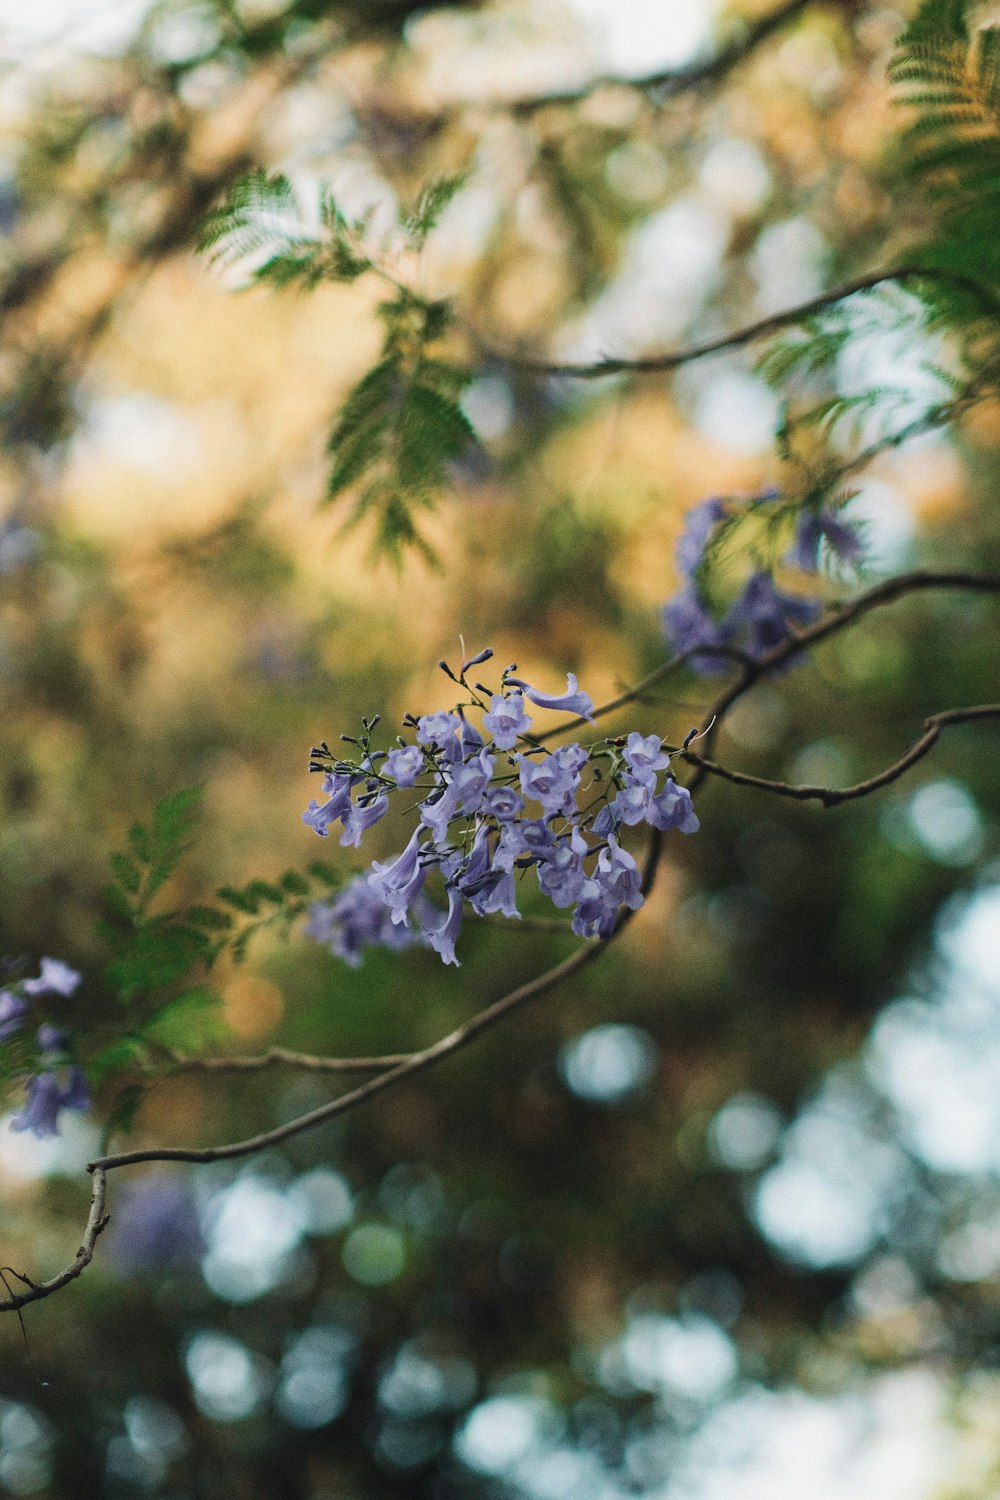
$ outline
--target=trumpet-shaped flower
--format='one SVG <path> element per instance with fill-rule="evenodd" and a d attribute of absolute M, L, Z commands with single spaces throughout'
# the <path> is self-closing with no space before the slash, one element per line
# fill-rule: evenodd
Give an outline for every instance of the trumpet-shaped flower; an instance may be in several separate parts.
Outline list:
<path fill-rule="evenodd" d="M 459 966 L 459 961 L 455 954 L 455 944 L 461 926 L 463 905 L 461 894 L 453 885 L 448 892 L 448 910 L 440 924 L 431 926 L 425 923 L 424 930 L 426 938 L 430 945 L 439 955 L 444 963 Z"/>
<path fill-rule="evenodd" d="M 560 695 L 546 694 L 533 687 L 522 679 L 513 677 L 507 679 L 508 683 L 522 690 L 525 697 L 535 706 L 555 711 L 570 713 L 593 720 L 593 701 L 587 693 L 579 690 L 577 676 L 569 672 L 567 676 L 567 691 Z"/>
<path fill-rule="evenodd" d="M 394 780 L 400 788 L 411 788 L 423 770 L 425 762 L 424 754 L 418 746 L 396 747 L 388 753 L 382 769 L 384 774 Z"/>
<path fill-rule="evenodd" d="M 522 692 L 492 695 L 490 711 L 484 715 L 484 726 L 492 736 L 496 749 L 511 750 L 519 737 L 531 729 L 532 719 L 524 712 L 524 696 Z"/>

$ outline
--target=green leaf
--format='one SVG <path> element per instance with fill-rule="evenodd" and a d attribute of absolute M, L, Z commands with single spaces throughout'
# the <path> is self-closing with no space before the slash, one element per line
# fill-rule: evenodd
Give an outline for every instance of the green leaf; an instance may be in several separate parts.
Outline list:
<path fill-rule="evenodd" d="M 147 1050 L 141 1038 L 131 1035 L 118 1038 L 89 1062 L 87 1069 L 88 1079 L 95 1085 L 99 1083 L 107 1073 L 119 1068 L 129 1068 L 140 1062 L 144 1062 L 147 1056 Z"/>
<path fill-rule="evenodd" d="M 170 1048 L 181 1048 L 187 1051 L 196 1051 L 224 1039 L 227 1034 L 227 1028 L 221 1014 L 221 998 L 206 989 L 196 987 L 181 994 L 164 1006 L 143 1028 L 143 1035 L 149 1040 Z"/>
<path fill-rule="evenodd" d="M 131 1130 L 140 1107 L 148 1091 L 146 1085 L 135 1083 L 127 1086 L 120 1091 L 113 1102 L 105 1123 L 103 1137 L 106 1142 L 116 1132 L 127 1133 Z"/>
<path fill-rule="evenodd" d="M 127 855 L 122 853 L 113 853 L 110 857 L 110 864 L 120 887 L 129 894 L 134 894 L 139 890 L 142 877 L 140 869 L 137 863 Z"/>
<path fill-rule="evenodd" d="M 414 249 L 421 249 L 428 235 L 438 221 L 443 211 L 468 180 L 468 173 L 435 179 L 424 186 L 414 208 L 402 216 L 402 224 L 411 245 Z"/>
<path fill-rule="evenodd" d="M 170 926 L 154 922 L 138 928 L 127 947 L 106 967 L 106 976 L 121 1004 L 128 1005 L 140 994 L 157 993 L 184 978 L 195 965 L 208 961 L 214 955 L 212 946 L 206 935 L 193 928 L 181 925 Z"/>
<path fill-rule="evenodd" d="M 184 915 L 187 922 L 194 927 L 210 932 L 222 932 L 231 929 L 233 925 L 233 919 L 228 913 L 220 912 L 215 908 L 203 906 L 197 906 L 187 910 Z"/>

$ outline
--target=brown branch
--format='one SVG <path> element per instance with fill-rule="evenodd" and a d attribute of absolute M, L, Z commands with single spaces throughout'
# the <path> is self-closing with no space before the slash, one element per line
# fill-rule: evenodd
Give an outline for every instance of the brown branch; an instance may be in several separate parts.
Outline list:
<path fill-rule="evenodd" d="M 710 58 L 680 68 L 660 70 L 636 77 L 601 76 L 576 89 L 563 90 L 515 100 L 500 107 L 518 117 L 528 117 L 551 106 L 573 105 L 582 102 L 599 89 L 606 87 L 623 87 L 654 94 L 657 104 L 710 83 L 719 83 L 773 35 L 796 20 L 814 0 L 786 0 L 746 30 L 743 34 L 721 48 Z"/>
<path fill-rule="evenodd" d="M 46 1282 L 35 1283 L 21 1273 L 11 1272 L 27 1289 L 0 1301 L 0 1312 L 16 1311 L 28 1304 L 42 1299 L 61 1289 L 81 1275 L 92 1259 L 96 1240 L 109 1221 L 105 1208 L 106 1173 L 98 1164 L 89 1168 L 92 1174 L 92 1193 L 89 1213 L 82 1241 L 71 1264 L 63 1271 Z"/>
<path fill-rule="evenodd" d="M 413 1054 L 402 1053 L 365 1057 L 333 1057 L 301 1053 L 275 1045 L 262 1054 L 245 1056 L 189 1055 L 169 1048 L 166 1055 L 174 1065 L 173 1071 L 232 1072 L 254 1072 L 277 1066 L 289 1066 L 304 1071 L 342 1075 L 384 1071 L 409 1061 Z"/>
<path fill-rule="evenodd" d="M 928 717 L 924 722 L 925 733 L 894 763 L 873 777 L 845 788 L 836 788 L 805 784 L 798 785 L 758 777 L 732 770 L 686 749 L 680 752 L 682 758 L 704 771 L 738 785 L 754 788 L 799 801 L 818 800 L 826 809 L 866 796 L 896 781 L 928 753 L 937 741 L 943 728 L 982 719 L 1000 718 L 1000 703 L 943 711 Z"/>
<path fill-rule="evenodd" d="M 390 1087 L 415 1075 L 455 1052 L 530 1001 L 549 991 L 596 959 L 632 917 L 631 910 L 622 913 L 614 933 L 607 940 L 587 942 L 559 964 L 509 992 L 468 1021 L 425 1049 L 409 1055 L 403 1062 L 334 1100 L 269 1131 L 232 1144 L 198 1149 L 164 1147 L 144 1149 L 105 1156 L 90 1163 L 88 1169 L 106 1171 L 143 1162 L 177 1161 L 199 1163 L 238 1159 L 269 1148 L 345 1113 Z"/>
<path fill-rule="evenodd" d="M 572 362 L 564 363 L 523 358 L 515 352 L 505 351 L 489 346 L 483 351 L 490 357 L 504 362 L 525 373 L 585 380 L 628 374 L 664 373 L 715 354 L 743 347 L 809 318 L 858 294 L 886 284 L 920 280 L 946 281 L 973 293 L 990 315 L 1000 319 L 1000 304 L 978 283 L 962 274 L 936 267 L 903 266 L 865 275 L 844 283 L 810 300 L 766 317 L 733 332 L 677 350 L 633 359 L 608 358 L 592 362 Z"/>

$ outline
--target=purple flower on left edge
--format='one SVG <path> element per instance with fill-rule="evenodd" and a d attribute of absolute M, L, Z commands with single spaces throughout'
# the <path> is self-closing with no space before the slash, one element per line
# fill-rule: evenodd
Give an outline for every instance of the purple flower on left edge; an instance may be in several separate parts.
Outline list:
<path fill-rule="evenodd" d="M 33 996 L 47 994 L 55 994 L 70 998 L 81 982 L 81 975 L 62 961 L 44 956 L 40 961 L 40 976 L 22 982 L 21 988 L 26 995 Z"/>
<path fill-rule="evenodd" d="M 1 990 L 0 995 L 0 1042 L 7 1041 L 21 1029 L 29 1008 L 26 1000 L 8 990 Z"/>
<path fill-rule="evenodd" d="M 59 1135 L 58 1116 L 62 1109 L 82 1111 L 90 1107 L 90 1096 L 85 1077 L 79 1068 L 73 1066 L 64 1085 L 53 1071 L 44 1071 L 29 1078 L 27 1082 L 27 1098 L 24 1108 L 10 1120 L 10 1128 L 17 1132 L 29 1131 L 40 1139 Z"/>

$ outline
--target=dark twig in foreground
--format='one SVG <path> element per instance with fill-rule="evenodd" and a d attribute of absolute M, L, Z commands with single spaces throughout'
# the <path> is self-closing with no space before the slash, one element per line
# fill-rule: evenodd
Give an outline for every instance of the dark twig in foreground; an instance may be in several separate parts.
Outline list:
<path fill-rule="evenodd" d="M 90 1209 L 82 1241 L 74 1259 L 66 1269 L 46 1282 L 36 1283 L 20 1273 L 13 1273 L 26 1287 L 26 1291 L 15 1293 L 0 1303 L 0 1312 L 17 1311 L 24 1306 L 49 1296 L 79 1277 L 92 1259 L 96 1240 L 110 1220 L 105 1211 L 106 1173 L 99 1165 L 92 1165 L 89 1169 L 92 1174 L 92 1192 Z"/>

